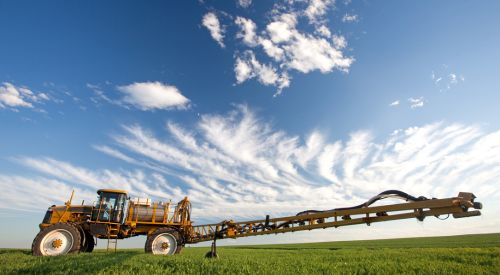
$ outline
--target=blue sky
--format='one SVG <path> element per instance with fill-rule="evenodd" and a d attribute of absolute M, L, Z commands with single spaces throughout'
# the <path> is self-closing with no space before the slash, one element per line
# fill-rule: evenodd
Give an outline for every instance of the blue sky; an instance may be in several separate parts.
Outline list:
<path fill-rule="evenodd" d="M 382 1 L 237 1 L 160 1 L 136 2 L 0 1 L 0 186 L 0 216 L 16 230 L 1 228 L 0 247 L 28 247 L 47 206 L 65 201 L 73 188 L 79 200 L 93 201 L 95 190 L 102 187 L 124 188 L 134 196 L 177 200 L 186 195 L 192 197 L 196 222 L 215 222 L 232 217 L 238 219 L 294 213 L 310 207 L 322 209 L 357 204 L 386 189 L 400 189 L 416 195 L 441 197 L 457 195 L 458 191 L 473 191 L 485 204 L 484 217 L 464 221 L 428 222 L 421 226 L 409 221 L 363 227 L 318 231 L 314 233 L 254 238 L 237 242 L 294 242 L 383 237 L 438 235 L 443 228 L 453 227 L 453 234 L 495 232 L 500 220 L 492 214 L 499 210 L 500 142 L 500 61 L 500 21 L 497 1 Z M 128 246 L 143 246 L 137 240 Z"/>

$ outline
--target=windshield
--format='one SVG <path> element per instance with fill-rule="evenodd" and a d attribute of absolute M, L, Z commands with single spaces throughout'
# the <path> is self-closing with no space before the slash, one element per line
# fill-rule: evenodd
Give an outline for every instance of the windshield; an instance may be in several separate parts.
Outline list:
<path fill-rule="evenodd" d="M 123 211 L 126 199 L 126 194 L 116 193 L 101 192 L 100 196 L 97 197 L 97 199 L 92 216 L 92 220 L 102 221 L 117 222 L 121 222 L 123 217 Z"/>

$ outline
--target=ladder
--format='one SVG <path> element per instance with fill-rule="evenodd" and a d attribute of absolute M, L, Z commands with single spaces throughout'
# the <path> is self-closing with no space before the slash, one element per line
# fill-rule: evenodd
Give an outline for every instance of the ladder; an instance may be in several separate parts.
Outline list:
<path fill-rule="evenodd" d="M 107 244 L 107 252 L 116 252 L 117 248 L 118 239 L 114 238 L 110 238 L 108 235 Z"/>
<path fill-rule="evenodd" d="M 107 239 L 107 252 L 116 252 L 117 248 L 118 238 L 119 228 L 118 226 L 110 225 L 108 226 Z"/>

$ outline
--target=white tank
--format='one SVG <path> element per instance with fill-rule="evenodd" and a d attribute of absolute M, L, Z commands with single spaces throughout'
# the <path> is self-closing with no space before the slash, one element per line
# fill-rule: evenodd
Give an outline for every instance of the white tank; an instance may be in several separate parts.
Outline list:
<path fill-rule="evenodd" d="M 131 206 L 133 209 L 133 215 L 132 220 L 142 221 L 143 222 L 152 222 L 153 220 L 153 211 L 154 213 L 155 218 L 154 222 L 162 222 L 164 218 L 165 210 L 165 204 L 161 203 L 151 205 L 150 201 L 149 200 L 149 204 L 137 204 L 133 201 Z M 167 213 L 167 219 L 171 218 L 171 214 Z M 154 209 L 154 205 L 157 205 L 155 211 Z"/>

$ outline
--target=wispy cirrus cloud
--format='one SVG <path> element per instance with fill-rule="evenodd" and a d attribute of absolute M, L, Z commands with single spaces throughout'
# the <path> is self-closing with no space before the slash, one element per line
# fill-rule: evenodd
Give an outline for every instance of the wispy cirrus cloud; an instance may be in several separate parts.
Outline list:
<path fill-rule="evenodd" d="M 44 102 L 50 100 L 48 94 L 41 92 L 34 92 L 27 87 L 23 86 L 17 86 L 11 83 L 7 82 L 3 82 L 0 86 L 0 109 L 9 108 L 13 110 L 17 110 L 17 108 L 34 108 L 36 104 L 40 104 Z"/>
<path fill-rule="evenodd" d="M 67 182 L 50 177 L 39 176 L 31 178 L 25 176 L 9 175 L 0 174 L 0 189 L 2 194 L 0 202 L 0 209 L 18 210 L 34 212 L 41 212 L 54 203 L 61 204 L 69 199 L 72 191 L 76 191 L 74 201 L 80 203 L 83 198 L 88 204 L 95 199 L 96 193 L 88 188 L 80 188 Z"/>
<path fill-rule="evenodd" d="M 54 184 L 66 186 L 65 190 L 72 188 L 76 188 L 84 191 L 84 194 L 92 194 L 92 196 L 83 197 L 88 200 L 93 198 L 96 190 L 103 188 L 108 188 L 123 189 L 129 191 L 132 196 L 148 196 L 166 200 L 172 198 L 181 198 L 183 195 L 180 188 L 172 185 L 166 180 L 164 176 L 158 173 L 145 173 L 142 169 L 126 170 L 115 170 L 103 169 L 93 170 L 72 164 L 71 163 L 47 157 L 34 158 L 32 157 L 19 157 L 12 159 L 16 162 L 30 168 L 43 174 L 47 177 L 51 177 L 58 180 Z M 18 194 L 29 192 L 28 193 L 36 194 L 37 188 L 28 188 L 28 185 L 19 183 L 26 188 L 24 192 Z M 11 178 L 26 179 L 21 177 L 11 177 Z M 8 188 L 8 183 L 1 188 Z M 119 157 L 115 153 L 114 157 Z M 42 179 L 41 182 L 47 181 Z M 34 180 L 29 180 L 28 183 Z"/>
<path fill-rule="evenodd" d="M 410 102 L 410 107 L 411 109 L 422 108 L 424 105 L 425 101 L 423 97 L 416 98 L 410 97 L 408 100 L 409 104 Z"/>
<path fill-rule="evenodd" d="M 326 209 L 360 203 L 381 191 L 388 189 L 399 189 L 412 194 L 438 197 L 453 196 L 460 191 L 471 191 L 482 198 L 499 198 L 500 190 L 496 180 L 500 175 L 500 131 L 486 132 L 474 125 L 435 123 L 395 131 L 386 137 L 376 138 L 370 131 L 362 130 L 354 132 L 345 140 L 332 140 L 317 130 L 304 137 L 294 136 L 275 129 L 245 106 L 239 106 L 229 114 L 204 114 L 192 129 L 173 122 L 166 123 L 166 138 L 158 138 L 156 134 L 139 125 L 123 126 L 123 132 L 112 137 L 112 144 L 96 148 L 108 155 L 127 162 L 132 158 L 139 165 L 133 170 L 91 170 L 62 161 L 49 158 L 20 157 L 15 160 L 58 182 L 73 183 L 86 192 L 104 187 L 126 189 L 137 195 L 143 194 L 159 198 L 181 199 L 186 194 L 193 202 L 195 216 L 202 219 L 218 220 L 229 217 L 242 218 L 259 217 L 265 214 L 292 214 L 300 210 L 310 208 Z M 25 195 L 35 191 L 28 188 L 29 180 L 19 180 L 20 184 L 26 186 L 17 196 Z M 8 188 L 10 184 L 3 184 L 0 191 Z M 14 203 L 13 207 L 25 207 Z"/>
<path fill-rule="evenodd" d="M 345 22 L 357 22 L 358 20 L 358 15 L 354 14 L 351 14 L 347 13 L 342 17 L 342 21 Z"/>
<path fill-rule="evenodd" d="M 347 41 L 345 37 L 340 34 L 338 30 L 333 30 L 328 27 L 328 12 L 334 8 L 334 1 L 328 0 L 310 0 L 308 1 L 279 1 L 268 13 L 268 19 L 263 26 L 259 26 L 250 18 L 225 14 L 224 18 L 218 18 L 214 12 L 209 12 L 203 16 L 203 24 L 209 31 L 213 39 L 223 48 L 224 31 L 219 22 L 223 19 L 231 19 L 226 25 L 235 25 L 238 30 L 234 35 L 242 44 L 235 44 L 234 56 L 235 60 L 234 70 L 237 84 L 241 84 L 254 78 L 262 84 L 268 86 L 273 86 L 277 88 L 275 95 L 279 95 L 283 89 L 289 87 L 291 80 L 290 73 L 295 72 L 305 74 L 315 71 L 325 74 L 338 70 L 346 73 L 355 59 L 345 55 Z"/>
<path fill-rule="evenodd" d="M 435 86 L 440 92 L 444 92 L 452 90 L 453 88 L 461 83 L 465 82 L 465 78 L 463 75 L 451 70 L 449 65 L 444 64 L 437 70 L 431 72 L 431 78 Z"/>
<path fill-rule="evenodd" d="M 400 105 L 400 101 L 398 100 L 396 100 L 392 102 L 388 105 L 391 107 L 399 106 Z"/>

